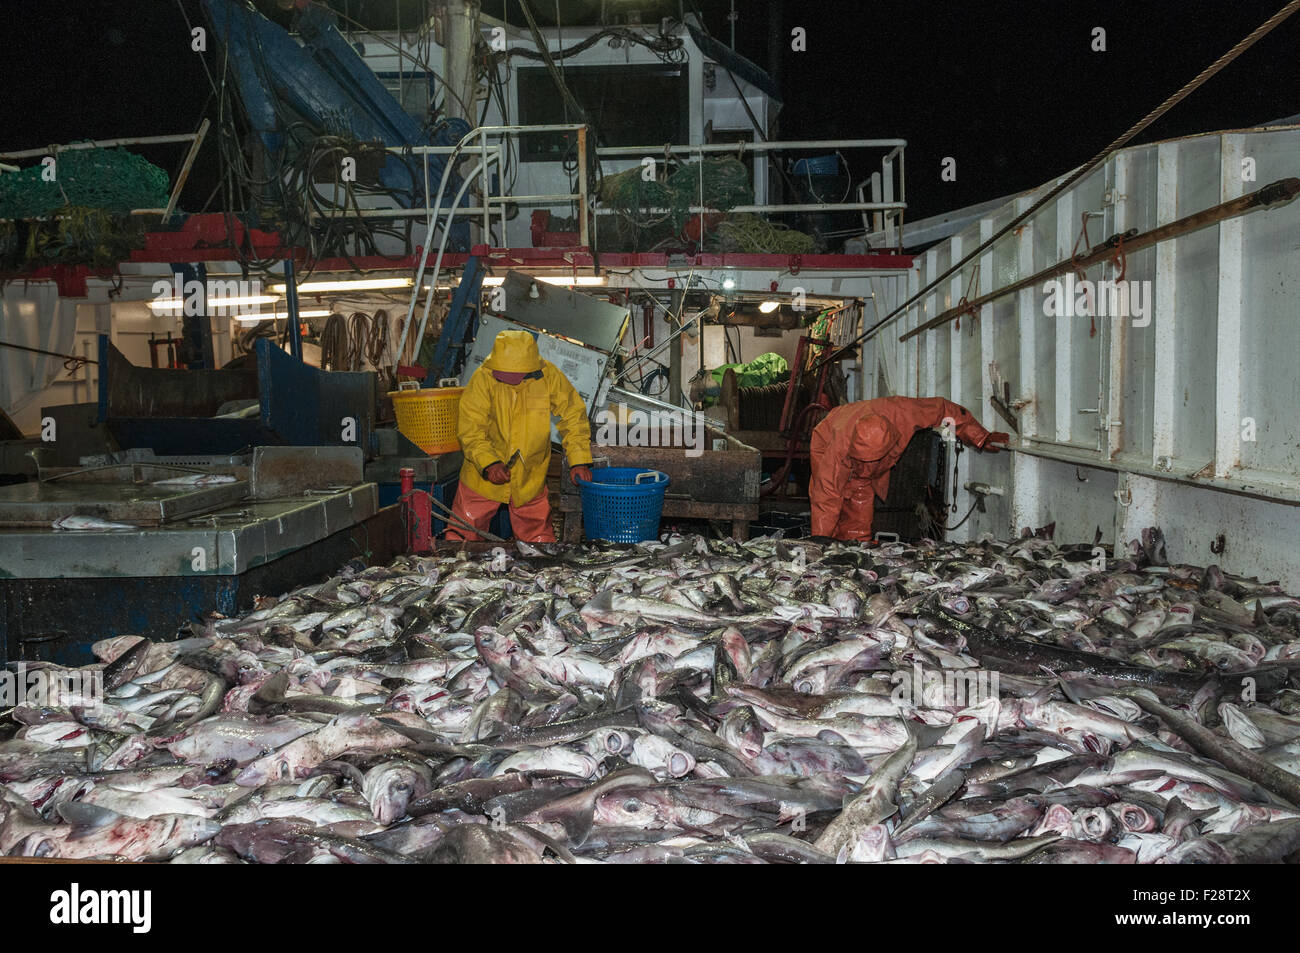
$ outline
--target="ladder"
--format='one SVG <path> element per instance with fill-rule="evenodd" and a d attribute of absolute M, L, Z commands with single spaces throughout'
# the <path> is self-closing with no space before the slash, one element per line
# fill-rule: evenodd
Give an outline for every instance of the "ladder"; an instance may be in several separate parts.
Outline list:
<path fill-rule="evenodd" d="M 447 316 L 435 347 L 433 358 L 421 386 L 426 388 L 436 386 L 440 380 L 456 376 L 465 359 L 466 342 L 477 333 L 481 306 L 482 285 L 485 272 L 478 256 L 471 256 L 465 264 L 460 282 L 453 295 Z"/>

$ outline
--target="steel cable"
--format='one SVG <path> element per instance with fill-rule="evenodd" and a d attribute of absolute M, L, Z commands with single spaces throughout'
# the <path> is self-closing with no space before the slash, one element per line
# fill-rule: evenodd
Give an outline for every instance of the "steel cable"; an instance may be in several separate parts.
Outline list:
<path fill-rule="evenodd" d="M 1019 226 L 1061 193 L 1090 172 L 1107 158 L 1219 72 L 1300 8 L 1300 0 L 1291 0 L 1285 6 L 1249 34 L 1102 150 L 1087 163 L 1068 176 L 1036 202 L 1009 222 L 965 256 L 919 290 L 911 297 L 839 350 L 827 357 L 827 361 L 838 359 L 841 352 L 872 336 L 879 328 L 893 320 L 927 295 L 943 281 L 959 271 L 1007 234 Z"/>

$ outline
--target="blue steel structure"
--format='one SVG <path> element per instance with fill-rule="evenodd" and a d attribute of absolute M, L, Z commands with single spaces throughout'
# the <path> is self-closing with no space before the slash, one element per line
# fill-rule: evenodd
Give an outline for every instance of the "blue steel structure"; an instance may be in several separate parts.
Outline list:
<path fill-rule="evenodd" d="M 459 283 L 453 295 L 442 331 L 437 341 L 434 354 L 429 371 L 421 386 L 426 388 L 436 386 L 440 379 L 456 376 L 465 359 L 466 340 L 471 340 L 477 334 L 484 274 L 483 266 L 478 256 L 471 256 L 467 261 Z"/>
<path fill-rule="evenodd" d="M 292 356 L 301 361 L 303 357 L 303 349 L 301 327 L 299 316 L 298 297 L 294 263 L 292 259 L 286 259 L 283 266 L 285 280 L 289 343 Z"/>
<path fill-rule="evenodd" d="M 240 453 L 257 446 L 276 445 L 313 446 L 360 446 L 367 458 L 375 456 L 375 377 L 373 373 L 323 371 L 292 357 L 264 338 L 256 343 L 256 370 L 177 370 L 134 367 L 101 335 L 99 339 L 99 387 L 98 422 L 105 424 L 121 448 L 150 448 L 160 455 L 202 455 Z M 258 418 L 213 417 L 219 406 L 227 401 L 257 398 L 261 404 Z"/>
<path fill-rule="evenodd" d="M 210 320 L 207 313 L 206 266 L 202 264 L 172 263 L 173 273 L 181 275 L 181 288 L 189 288 L 193 282 L 203 289 L 202 294 L 203 305 L 195 315 L 182 312 L 182 343 L 181 354 L 186 366 L 193 370 L 215 368 Z"/>
<path fill-rule="evenodd" d="M 297 26 L 302 46 L 287 32 L 239 0 L 202 0 L 214 35 L 230 55 L 226 58 L 246 116 L 265 153 L 267 170 L 279 169 L 291 142 L 287 127 L 298 121 L 319 132 L 348 135 L 362 142 L 382 141 L 386 147 L 455 145 L 471 130 L 469 125 L 458 117 L 442 121 L 431 134 L 403 109 L 337 28 L 336 15 L 322 4 L 309 4 L 300 11 Z M 377 177 L 409 209 L 425 203 L 423 163 L 416 157 L 401 158 L 390 153 Z M 449 245 L 460 252 L 469 248 L 469 224 L 464 222 L 452 226 Z M 445 168 L 445 156 L 428 155 L 429 182 L 439 183 Z M 463 181 L 453 173 L 448 182 L 449 195 L 453 197 Z"/>

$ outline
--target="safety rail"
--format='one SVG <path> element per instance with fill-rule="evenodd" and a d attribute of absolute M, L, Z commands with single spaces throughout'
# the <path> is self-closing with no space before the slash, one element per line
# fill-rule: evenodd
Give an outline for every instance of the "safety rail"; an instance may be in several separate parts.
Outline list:
<path fill-rule="evenodd" d="M 888 149 L 881 161 L 881 169 L 858 185 L 858 202 L 820 203 L 775 203 L 740 205 L 724 210 L 729 213 L 777 214 L 803 212 L 862 212 L 864 231 L 869 229 L 867 212 L 875 216 L 877 229 L 886 231 L 887 244 L 901 248 L 904 213 L 906 209 L 905 188 L 905 139 L 838 139 L 832 140 L 775 141 L 679 145 L 597 147 L 598 162 L 616 158 L 672 158 L 678 155 L 701 157 L 711 154 L 730 154 L 741 156 L 748 152 L 765 153 L 800 151 L 858 149 Z M 689 214 L 699 214 L 702 235 L 705 215 L 722 211 L 703 204 L 703 166 L 701 162 L 699 204 L 689 207 Z M 898 198 L 894 197 L 896 162 L 898 173 Z M 872 200 L 865 200 L 865 189 L 871 188 Z M 598 213 L 610 214 L 616 210 L 597 208 Z M 667 209 L 647 209 L 652 213 L 665 213 Z M 892 240 L 897 229 L 897 244 Z"/>
<path fill-rule="evenodd" d="M 441 206 L 443 189 L 431 196 L 428 157 L 432 155 L 455 156 L 466 151 L 469 140 L 480 139 L 476 150 L 480 162 L 465 178 L 467 182 L 479 179 L 480 195 L 486 197 L 482 204 L 462 207 L 458 202 L 451 208 L 443 211 L 450 216 L 481 216 L 484 235 L 490 230 L 493 216 L 499 213 L 503 237 L 505 233 L 508 207 L 512 205 L 552 205 L 572 202 L 578 204 L 579 241 L 584 247 L 590 243 L 589 227 L 587 161 L 589 127 L 583 124 L 557 124 L 488 126 L 476 127 L 458 144 L 451 146 L 388 146 L 384 151 L 401 156 L 412 155 L 421 157 L 424 185 L 424 205 L 408 209 L 340 209 L 323 213 L 313 212 L 311 218 L 357 217 L 382 219 L 432 217 Z M 578 192 L 565 193 L 513 195 L 492 194 L 488 170 L 493 166 L 500 169 L 503 161 L 503 142 L 488 145 L 488 136 L 508 137 L 547 132 L 577 132 Z"/>

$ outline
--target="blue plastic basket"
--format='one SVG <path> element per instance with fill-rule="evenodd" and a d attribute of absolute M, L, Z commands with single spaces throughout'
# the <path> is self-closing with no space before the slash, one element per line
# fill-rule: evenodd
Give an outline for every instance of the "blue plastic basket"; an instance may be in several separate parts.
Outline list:
<path fill-rule="evenodd" d="M 835 154 L 800 159 L 794 163 L 794 171 L 795 175 L 833 176 L 839 173 L 839 157 Z"/>
<path fill-rule="evenodd" d="M 579 483 L 582 504 L 584 531 L 587 538 L 630 543 L 656 539 L 665 496 L 670 480 L 666 473 L 649 469 L 622 467 L 594 468 L 592 481 Z"/>

